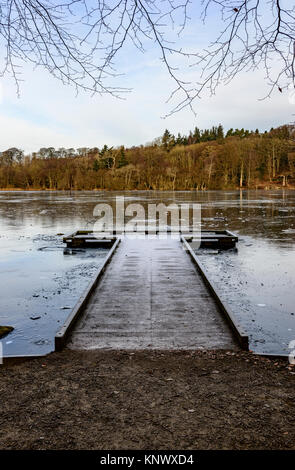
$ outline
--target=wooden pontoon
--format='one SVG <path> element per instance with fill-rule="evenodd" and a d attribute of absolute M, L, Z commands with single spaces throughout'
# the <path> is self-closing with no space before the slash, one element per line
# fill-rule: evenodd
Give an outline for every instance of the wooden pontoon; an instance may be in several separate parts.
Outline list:
<path fill-rule="evenodd" d="M 180 235 L 184 235 L 188 242 L 200 243 L 201 248 L 229 249 L 235 247 L 238 240 L 237 236 L 231 232 L 226 230 L 205 230 L 201 232 L 201 236 L 180 233 Z M 66 243 L 68 247 L 88 247 L 104 247 L 108 248 L 112 247 L 116 239 L 114 230 L 113 235 L 108 236 L 104 236 L 100 234 L 96 234 L 93 231 L 79 230 L 63 238 L 63 242 Z M 166 233 L 172 233 L 169 228 Z M 149 234 L 149 232 L 145 230 L 144 234 Z M 161 232 L 155 231 L 156 235 Z"/>
<path fill-rule="evenodd" d="M 197 236 L 188 236 L 184 235 L 185 239 L 189 242 L 193 242 L 200 243 L 200 248 L 213 248 L 225 250 L 228 249 L 235 248 L 236 244 L 238 241 L 238 237 L 230 231 L 224 230 L 217 231 L 211 230 L 205 230 L 201 232 L 201 239 Z"/>
<path fill-rule="evenodd" d="M 75 248 L 83 247 L 90 248 L 94 247 L 97 248 L 111 248 L 114 244 L 116 240 L 116 237 L 110 236 L 101 236 L 97 235 L 92 231 L 87 231 L 79 230 L 63 238 L 63 242 L 67 244 L 68 247 Z"/>

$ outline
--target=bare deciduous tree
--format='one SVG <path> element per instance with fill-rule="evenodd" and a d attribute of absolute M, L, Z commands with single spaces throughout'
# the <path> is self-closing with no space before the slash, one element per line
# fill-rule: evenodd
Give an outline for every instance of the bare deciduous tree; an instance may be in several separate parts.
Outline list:
<path fill-rule="evenodd" d="M 149 42 L 156 44 L 162 60 L 175 84 L 175 88 L 170 98 L 179 97 L 176 105 L 172 106 L 171 113 L 176 112 L 188 106 L 206 90 L 215 93 L 216 87 L 221 83 L 230 81 L 242 71 L 264 67 L 269 85 L 269 95 L 276 88 L 281 91 L 295 82 L 294 64 L 295 56 L 295 7 L 290 5 L 290 0 L 202 0 L 202 18 L 204 22 L 212 12 L 220 14 L 220 34 L 213 38 L 207 49 L 198 51 L 198 34 L 195 39 L 196 51 L 185 52 L 169 39 L 173 28 L 179 36 L 186 27 L 192 2 L 188 0 L 61 0 L 57 2 L 49 0 L 0 0 L 0 42 L 5 50 L 2 74 L 11 73 L 14 78 L 18 92 L 21 79 L 21 62 L 27 61 L 47 69 L 51 74 L 65 83 L 74 85 L 77 90 L 81 89 L 95 93 L 108 93 L 119 97 L 130 89 L 112 85 L 113 79 L 118 75 L 115 69 L 115 59 L 121 49 L 130 42 L 143 53 Z M 191 67 L 197 67 L 196 74 L 201 71 L 199 80 L 187 82 L 174 64 L 176 56 L 188 59 Z"/>
<path fill-rule="evenodd" d="M 254 70 L 262 65 L 266 73 L 266 78 L 270 84 L 269 96 L 276 86 L 281 92 L 284 87 L 292 85 L 294 88 L 295 72 L 294 66 L 295 54 L 295 5 L 291 6 L 292 0 L 246 0 L 242 1 L 228 0 L 205 0 L 203 14 L 204 22 L 211 8 L 218 8 L 225 26 L 209 48 L 200 55 L 200 60 L 206 62 L 203 70 L 204 78 L 198 91 L 199 94 L 205 86 L 209 85 L 211 92 L 215 92 L 216 87 L 222 81 L 228 82 L 243 70 Z"/>

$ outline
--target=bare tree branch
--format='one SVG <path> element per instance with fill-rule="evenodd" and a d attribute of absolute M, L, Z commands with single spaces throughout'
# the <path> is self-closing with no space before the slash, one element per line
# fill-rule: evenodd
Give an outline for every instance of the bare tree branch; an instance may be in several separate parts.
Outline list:
<path fill-rule="evenodd" d="M 206 49 L 197 51 L 198 37 L 196 37 L 196 51 L 186 52 L 177 47 L 177 38 L 184 31 L 189 20 L 189 10 L 192 5 L 192 0 L 61 0 L 57 2 L 50 0 L 0 0 L 0 43 L 5 51 L 1 73 L 13 75 L 18 94 L 21 77 L 21 66 L 24 61 L 44 68 L 55 77 L 65 83 L 92 93 L 106 93 L 119 97 L 131 89 L 111 85 L 118 74 L 115 69 L 115 61 L 121 51 L 129 42 L 143 53 L 150 42 L 158 47 L 160 57 L 175 85 L 169 100 L 177 100 L 169 114 L 177 112 L 188 106 L 192 108 L 194 101 L 207 91 L 214 94 L 219 84 L 228 83 L 242 72 L 264 68 L 269 86 L 269 97 L 275 88 L 282 91 L 291 85 L 295 86 L 295 7 L 290 5 L 290 0 L 203 0 L 202 18 L 204 23 L 212 12 L 220 14 L 220 32 Z M 201 70 L 200 79 L 190 82 L 184 80 L 182 70 L 174 65 L 178 56 L 180 66 L 184 57 L 190 66 Z M 176 33 L 176 45 L 169 40 L 173 29 Z"/>
<path fill-rule="evenodd" d="M 245 0 L 241 1 L 231 0 L 205 0 L 202 20 L 206 20 L 210 8 L 215 10 L 218 8 L 225 26 L 219 35 L 206 50 L 199 54 L 198 64 L 202 64 L 202 78 L 196 93 L 192 98 L 198 97 L 207 86 L 213 95 L 219 83 L 228 83 L 241 72 L 255 70 L 259 67 L 264 68 L 269 86 L 269 97 L 275 88 L 281 90 L 295 84 L 294 62 L 295 54 L 295 6 L 290 6 L 290 0 Z"/>

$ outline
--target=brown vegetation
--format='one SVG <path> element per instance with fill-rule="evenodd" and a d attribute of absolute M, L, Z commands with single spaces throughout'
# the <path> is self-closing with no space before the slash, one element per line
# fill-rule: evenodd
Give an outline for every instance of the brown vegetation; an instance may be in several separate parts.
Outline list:
<path fill-rule="evenodd" d="M 295 177 L 295 144 L 294 140 L 295 130 L 293 126 L 285 126 L 262 133 L 239 129 L 230 129 L 224 137 L 222 125 L 208 130 L 201 131 L 197 128 L 187 136 L 174 136 L 166 130 L 162 137 L 147 145 L 126 149 L 122 146 L 118 148 L 109 148 L 105 145 L 102 149 L 96 148 L 64 149 L 44 148 L 28 156 L 15 147 L 0 153 L 0 189 L 68 190 L 195 190 L 246 188 L 294 187 Z"/>

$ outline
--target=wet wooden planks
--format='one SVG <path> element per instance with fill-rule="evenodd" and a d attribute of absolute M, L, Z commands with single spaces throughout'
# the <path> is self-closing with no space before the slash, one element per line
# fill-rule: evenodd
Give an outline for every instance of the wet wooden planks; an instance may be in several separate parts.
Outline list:
<path fill-rule="evenodd" d="M 189 257 L 178 240 L 130 240 L 124 239 L 118 249 L 109 267 L 89 301 L 84 314 L 72 334 L 68 347 L 75 349 L 96 349 L 100 348 L 129 349 L 195 349 L 199 348 L 210 349 L 237 349 L 236 343 L 228 326 Z"/>

